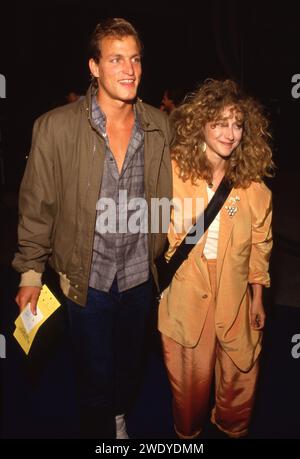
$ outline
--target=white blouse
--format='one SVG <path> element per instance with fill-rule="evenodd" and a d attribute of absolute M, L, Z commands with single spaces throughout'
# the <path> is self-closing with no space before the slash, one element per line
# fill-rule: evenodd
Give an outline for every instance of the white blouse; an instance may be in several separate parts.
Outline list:
<path fill-rule="evenodd" d="M 219 232 L 220 218 L 220 211 L 210 225 L 208 229 L 208 232 L 206 242 L 203 253 L 207 259 L 216 259 L 217 257 L 217 252 Z M 211 188 L 207 187 L 208 201 L 210 201 L 214 195 L 214 191 L 211 190 Z"/>

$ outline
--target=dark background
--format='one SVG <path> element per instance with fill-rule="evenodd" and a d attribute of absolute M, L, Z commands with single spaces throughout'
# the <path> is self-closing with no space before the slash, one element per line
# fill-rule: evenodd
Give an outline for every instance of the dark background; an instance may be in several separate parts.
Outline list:
<path fill-rule="evenodd" d="M 297 30 L 299 17 L 294 2 L 267 2 L 254 0 L 250 2 L 215 0 L 209 1 L 184 1 L 181 6 L 175 6 L 173 2 L 127 2 L 92 0 L 79 1 L 55 0 L 51 2 L 11 1 L 1 5 L 0 24 L 0 40 L 1 46 L 0 71 L 7 79 L 7 98 L 0 100 L 1 127 L 3 142 L 6 181 L 8 185 L 18 185 L 24 169 L 24 159 L 30 145 L 32 123 L 37 116 L 64 101 L 64 97 L 70 89 L 84 94 L 89 83 L 86 49 L 89 35 L 98 21 L 108 16 L 120 16 L 132 21 L 139 31 L 145 46 L 143 65 L 144 73 L 139 95 L 146 101 L 158 107 L 165 88 L 176 85 L 189 92 L 207 77 L 229 77 L 238 80 L 248 92 L 259 98 L 266 106 L 273 120 L 274 141 L 276 145 L 275 158 L 279 166 L 290 167 L 293 146 L 299 143 L 299 130 L 296 125 L 300 102 L 291 97 L 291 76 L 299 71 Z M 284 151 L 279 152 L 280 140 L 283 140 Z"/>
<path fill-rule="evenodd" d="M 292 75 L 300 73 L 299 26 L 300 15 L 295 2 L 282 0 L 278 3 L 266 1 L 183 1 L 179 7 L 172 2 L 146 2 L 87 0 L 54 0 L 50 2 L 10 1 L 0 5 L 0 73 L 6 77 L 7 97 L 0 100 L 1 157 L 3 161 L 5 182 L 1 184 L 0 265 L 0 332 L 7 338 L 7 359 L 0 359 L 0 438 L 77 438 L 78 421 L 75 400 L 73 370 L 65 330 L 63 312 L 59 311 L 45 326 L 34 344 L 29 359 L 24 355 L 12 337 L 17 310 L 14 300 L 19 278 L 10 265 L 16 246 L 17 194 L 30 145 L 33 120 L 42 113 L 65 102 L 65 95 L 71 90 L 84 94 L 89 83 L 86 49 L 89 36 L 98 21 L 108 16 L 125 17 L 137 27 L 144 43 L 143 77 L 139 95 L 145 101 L 158 107 L 166 87 L 178 86 L 191 92 L 206 78 L 233 78 L 240 82 L 246 91 L 262 101 L 271 120 L 274 157 L 277 167 L 276 177 L 268 183 L 274 194 L 274 248 L 271 261 L 272 286 L 265 301 L 268 313 L 257 399 L 249 438 L 300 438 L 299 416 L 300 408 L 300 360 L 291 357 L 291 337 L 300 333 L 300 262 L 299 172 L 300 100 L 292 97 Z M 143 385 L 135 406 L 129 418 L 129 433 L 136 438 L 175 438 L 172 423 L 170 392 L 160 353 L 157 336 L 152 336 Z M 208 426 L 207 438 L 217 438 L 218 434 Z M 50 274 L 46 281 L 55 290 Z"/>

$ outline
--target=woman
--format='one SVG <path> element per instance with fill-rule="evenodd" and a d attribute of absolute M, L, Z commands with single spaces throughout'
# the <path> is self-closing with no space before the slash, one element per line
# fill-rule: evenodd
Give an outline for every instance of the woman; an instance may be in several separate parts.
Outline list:
<path fill-rule="evenodd" d="M 192 250 L 173 278 L 171 284 L 165 291 L 159 307 L 159 329 L 162 335 L 164 357 L 173 394 L 173 409 L 176 432 L 180 438 L 196 438 L 201 433 L 207 413 L 212 380 L 215 374 L 215 403 L 210 420 L 228 436 L 236 438 L 246 435 L 252 409 L 258 372 L 258 363 L 265 317 L 262 296 L 263 286 L 270 287 L 268 265 L 272 244 L 271 221 L 271 193 L 262 180 L 264 176 L 271 176 L 273 166 L 271 150 L 268 144 L 268 123 L 259 104 L 251 98 L 243 95 L 237 85 L 232 81 L 207 80 L 190 99 L 172 113 L 176 134 L 172 153 L 174 184 L 174 198 L 181 200 L 185 198 L 203 198 L 205 207 L 225 175 L 233 187 L 221 210 L 197 245 Z M 165 258 L 170 258 L 187 232 L 176 233 L 179 217 L 173 213 L 169 236 L 169 247 Z M 185 208 L 183 224 L 189 216 L 193 223 L 197 220 L 197 210 L 192 210 L 190 216 Z"/>

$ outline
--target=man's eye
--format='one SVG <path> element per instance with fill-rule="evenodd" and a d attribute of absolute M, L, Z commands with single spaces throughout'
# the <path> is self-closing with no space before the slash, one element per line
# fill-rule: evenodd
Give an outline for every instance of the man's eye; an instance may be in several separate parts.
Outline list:
<path fill-rule="evenodd" d="M 112 63 L 116 63 L 120 62 L 120 58 L 116 57 L 117 58 L 113 58 L 111 61 Z"/>
<path fill-rule="evenodd" d="M 133 57 L 133 62 L 136 63 L 141 63 L 141 58 L 139 57 L 135 57 L 134 59 Z"/>

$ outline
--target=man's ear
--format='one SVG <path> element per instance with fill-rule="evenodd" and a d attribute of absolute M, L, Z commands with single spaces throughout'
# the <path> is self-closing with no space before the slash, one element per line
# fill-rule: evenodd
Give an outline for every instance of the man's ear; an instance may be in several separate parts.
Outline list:
<path fill-rule="evenodd" d="M 91 74 L 96 78 L 99 78 L 99 71 L 98 64 L 94 61 L 95 60 L 91 58 L 90 60 L 89 58 L 89 66 Z"/>

